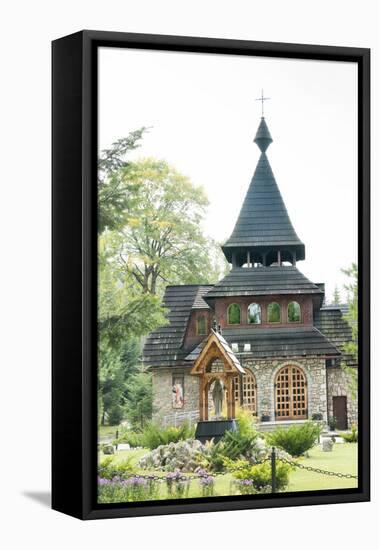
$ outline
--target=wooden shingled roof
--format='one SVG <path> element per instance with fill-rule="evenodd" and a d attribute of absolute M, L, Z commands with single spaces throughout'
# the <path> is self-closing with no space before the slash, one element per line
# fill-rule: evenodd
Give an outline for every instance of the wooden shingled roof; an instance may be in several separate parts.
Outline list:
<path fill-rule="evenodd" d="M 247 353 L 254 358 L 275 357 L 285 357 L 311 355 L 318 355 L 336 357 L 341 355 L 340 351 L 315 327 L 299 327 L 295 330 L 292 328 L 267 328 L 269 329 L 247 327 L 249 328 L 225 328 L 222 335 L 231 347 L 233 343 L 238 345 L 238 353 L 244 353 L 246 344 L 250 345 L 250 349 Z M 194 361 L 199 354 L 202 348 L 202 344 L 194 349 L 186 358 L 187 361 Z"/>
<path fill-rule="evenodd" d="M 266 154 L 262 152 L 234 228 L 232 234 L 222 247 L 224 253 L 229 262 L 233 251 L 266 247 L 284 248 L 288 247 L 296 251 L 297 260 L 305 259 L 305 246 L 297 235 L 293 227 L 284 202 L 277 184 Z"/>
<path fill-rule="evenodd" d="M 342 352 L 342 359 L 350 366 L 357 366 L 352 356 L 343 352 L 343 345 L 352 341 L 352 330 L 348 322 L 344 318 L 344 316 L 347 312 L 347 306 L 341 305 L 337 305 L 335 306 L 326 306 L 322 308 L 314 313 L 314 324 L 328 339 L 331 342 Z"/>
<path fill-rule="evenodd" d="M 208 292 L 212 287 L 211 285 L 181 285 L 179 286 L 167 286 L 163 300 L 163 307 L 167 308 L 168 312 L 167 316 L 169 324 L 150 333 L 146 340 L 143 351 L 143 363 L 149 366 L 169 366 L 180 365 L 189 351 L 183 351 L 182 346 L 191 312 L 191 309 L 210 308 L 205 302 L 202 302 L 202 296 Z"/>
<path fill-rule="evenodd" d="M 226 296 L 272 295 L 279 294 L 312 294 L 322 296 L 323 293 L 320 287 L 310 281 L 294 266 L 270 266 L 272 267 L 234 268 L 205 295 L 204 299 L 209 302 L 215 298 Z"/>

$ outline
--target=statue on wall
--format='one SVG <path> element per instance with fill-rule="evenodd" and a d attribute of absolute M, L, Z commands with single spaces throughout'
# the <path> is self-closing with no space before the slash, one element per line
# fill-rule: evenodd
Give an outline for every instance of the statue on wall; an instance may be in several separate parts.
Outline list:
<path fill-rule="evenodd" d="M 223 403 L 224 395 L 224 384 L 222 380 L 218 379 L 216 379 L 212 391 L 212 397 L 214 405 L 215 411 L 215 415 L 216 419 L 217 419 L 221 418 L 222 412 Z"/>

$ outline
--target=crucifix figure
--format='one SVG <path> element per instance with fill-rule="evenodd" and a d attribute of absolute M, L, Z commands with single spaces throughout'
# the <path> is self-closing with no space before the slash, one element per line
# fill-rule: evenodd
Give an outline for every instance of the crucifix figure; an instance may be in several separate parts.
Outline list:
<path fill-rule="evenodd" d="M 271 99 L 268 97 L 264 97 L 264 93 L 262 88 L 261 94 L 261 97 L 254 99 L 257 101 L 261 101 L 262 115 L 260 116 L 264 117 L 264 101 Z"/>

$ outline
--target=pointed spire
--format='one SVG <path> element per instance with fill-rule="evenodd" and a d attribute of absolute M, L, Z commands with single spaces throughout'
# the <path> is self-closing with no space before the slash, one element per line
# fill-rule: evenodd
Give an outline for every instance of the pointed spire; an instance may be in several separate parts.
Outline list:
<path fill-rule="evenodd" d="M 305 246 L 296 234 L 265 152 L 272 140 L 270 133 L 264 118 L 262 117 L 254 140 L 260 149 L 261 154 L 233 231 L 222 247 L 227 260 L 235 266 L 254 263 L 270 266 L 273 262 L 273 257 L 277 258 L 277 262 L 289 261 L 294 265 L 297 260 L 303 260 L 305 256 Z"/>
<path fill-rule="evenodd" d="M 256 134 L 254 141 L 257 145 L 260 148 L 261 152 L 265 152 L 273 140 L 272 139 L 267 125 L 264 117 L 262 115 L 261 121 Z"/>

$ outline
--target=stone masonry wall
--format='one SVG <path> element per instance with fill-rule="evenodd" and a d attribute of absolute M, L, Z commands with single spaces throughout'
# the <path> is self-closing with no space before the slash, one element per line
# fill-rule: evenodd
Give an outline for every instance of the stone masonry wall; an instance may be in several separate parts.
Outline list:
<path fill-rule="evenodd" d="M 325 360 L 317 357 L 295 357 L 291 359 L 283 358 L 254 360 L 246 355 L 242 362 L 243 367 L 249 368 L 255 374 L 257 385 L 257 414 L 259 419 L 262 415 L 269 415 L 271 420 L 275 420 L 275 400 L 274 387 L 276 374 L 284 365 L 295 365 L 303 369 L 307 380 L 308 404 L 308 418 L 317 413 L 322 414 L 324 420 L 327 421 L 327 412 L 326 375 Z M 153 421 L 166 424 L 179 423 L 184 420 L 186 414 L 197 411 L 199 407 L 199 382 L 197 377 L 190 375 L 190 367 L 188 370 L 171 368 L 164 369 L 158 368 L 152 369 L 153 381 Z M 172 407 L 172 383 L 174 375 L 184 375 L 184 406 L 180 410 Z M 212 407 L 211 398 L 208 406 Z"/>
<path fill-rule="evenodd" d="M 152 370 L 153 396 L 153 421 L 162 424 L 166 423 L 173 424 L 175 420 L 175 412 L 178 417 L 178 424 L 182 421 L 183 413 L 198 411 L 199 407 L 199 382 L 198 377 L 189 374 L 190 370 L 170 368 L 157 368 Z M 184 376 L 184 406 L 179 409 L 172 407 L 172 385 L 174 376 Z"/>
<path fill-rule="evenodd" d="M 325 360 L 317 357 L 300 357 L 291 359 L 284 358 L 257 360 L 247 359 L 243 359 L 243 367 L 249 368 L 254 374 L 256 378 L 257 388 L 257 414 L 259 419 L 263 415 L 269 415 L 273 421 L 275 418 L 275 397 L 274 390 L 275 378 L 279 370 L 286 365 L 295 365 L 303 369 L 307 379 L 308 401 L 308 418 L 311 418 L 313 414 L 317 413 L 322 414 L 324 420 L 327 420 L 326 372 L 325 364 Z"/>
<path fill-rule="evenodd" d="M 333 416 L 333 396 L 347 396 L 347 416 L 348 428 L 351 428 L 352 424 L 357 423 L 358 419 L 358 406 L 357 399 L 354 398 L 349 387 L 349 376 L 340 367 L 336 368 L 328 368 L 327 371 L 328 397 L 328 413 L 330 417 Z"/>

